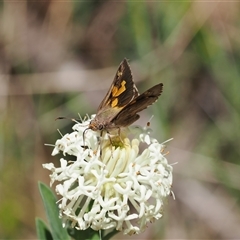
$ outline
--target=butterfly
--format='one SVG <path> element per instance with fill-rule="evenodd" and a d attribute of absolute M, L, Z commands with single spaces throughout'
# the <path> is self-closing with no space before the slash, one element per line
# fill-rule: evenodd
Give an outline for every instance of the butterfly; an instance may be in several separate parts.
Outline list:
<path fill-rule="evenodd" d="M 139 94 L 138 90 L 133 80 L 132 73 L 128 62 L 125 58 L 120 64 L 118 68 L 117 72 L 111 85 L 106 95 L 99 106 L 97 112 L 95 116 L 91 121 L 87 129 L 90 129 L 94 131 L 104 131 L 108 132 L 114 129 L 119 129 L 122 127 L 126 127 L 130 125 L 140 118 L 138 113 L 156 101 L 161 94 L 162 93 L 163 85 L 162 83 L 157 84 L 141 94 Z"/>

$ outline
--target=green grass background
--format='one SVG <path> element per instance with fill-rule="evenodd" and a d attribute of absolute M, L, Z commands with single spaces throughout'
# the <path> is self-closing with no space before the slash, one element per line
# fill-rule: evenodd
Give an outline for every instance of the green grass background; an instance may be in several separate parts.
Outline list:
<path fill-rule="evenodd" d="M 78 117 L 78 113 L 82 115 L 95 113 L 99 104 L 111 83 L 118 66 L 124 57 L 129 58 L 135 82 L 141 92 L 161 81 L 164 85 L 164 91 L 158 102 L 143 112 L 137 124 L 144 126 L 153 114 L 151 125 L 154 131 L 154 136 L 161 142 L 173 137 L 175 139 L 167 144 L 168 157 L 169 163 L 174 164 L 174 176 L 173 189 L 176 199 L 169 198 L 164 214 L 164 218 L 151 224 L 144 233 L 131 239 L 221 239 L 240 238 L 240 44 L 240 3 L 236 1 L 128 1 L 32 1 L 23 0 L 13 1 L 5 0 L 0 3 L 0 239 L 32 239 L 36 238 L 34 217 L 46 218 L 37 185 L 37 181 L 49 183 L 49 172 L 42 169 L 42 164 L 48 162 L 58 163 L 58 158 L 51 156 L 52 147 L 44 146 L 44 142 L 54 144 L 59 135 L 58 128 L 63 134 L 71 130 L 72 122 L 68 120 L 54 121 L 58 116 Z M 130 239 L 120 233 L 114 239 Z"/>

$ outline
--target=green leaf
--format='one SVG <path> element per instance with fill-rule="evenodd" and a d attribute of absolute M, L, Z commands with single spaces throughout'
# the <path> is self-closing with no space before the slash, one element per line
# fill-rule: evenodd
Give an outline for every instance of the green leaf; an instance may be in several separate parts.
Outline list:
<path fill-rule="evenodd" d="M 52 235 L 54 240 L 66 240 L 70 239 L 66 229 L 62 227 L 62 222 L 60 218 L 59 217 L 59 211 L 58 207 L 56 203 L 57 200 L 55 196 L 52 192 L 50 188 L 44 184 L 40 182 L 39 184 L 39 188 L 40 192 L 44 205 L 47 216 L 48 221 L 51 229 Z"/>
<path fill-rule="evenodd" d="M 36 227 L 38 239 L 45 240 L 53 240 L 53 238 L 51 234 L 51 233 L 46 225 L 41 219 L 37 218 L 36 219 Z"/>
<path fill-rule="evenodd" d="M 102 240 L 108 240 L 118 233 L 120 232 L 114 229 L 106 235 L 102 237 Z"/>
<path fill-rule="evenodd" d="M 76 240 L 99 240 L 101 239 L 99 235 L 99 231 L 96 231 L 90 228 L 88 228 L 85 230 L 78 230 L 74 228 L 68 228 L 68 232 L 71 237 Z"/>

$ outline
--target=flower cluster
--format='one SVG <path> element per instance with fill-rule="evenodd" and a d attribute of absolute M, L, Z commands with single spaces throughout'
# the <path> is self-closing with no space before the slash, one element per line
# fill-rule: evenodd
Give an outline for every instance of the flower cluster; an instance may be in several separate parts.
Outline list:
<path fill-rule="evenodd" d="M 164 145 L 159 143 L 157 140 L 150 137 L 150 128 L 132 127 L 117 129 L 115 133 L 101 133 L 90 130 L 84 131 L 92 119 L 88 120 L 74 125 L 72 133 L 64 135 L 61 139 L 57 140 L 52 155 L 62 153 L 64 157 L 60 159 L 60 167 L 55 167 L 53 163 L 44 164 L 43 167 L 51 171 L 51 185 L 57 181 L 56 191 L 61 197 L 59 201 L 60 215 L 64 223 L 70 224 L 78 229 L 84 230 L 90 227 L 94 230 L 109 229 L 114 228 L 127 234 L 137 234 L 145 230 L 148 223 L 154 220 L 162 217 L 164 199 L 171 193 L 172 177 L 172 166 L 168 164 L 164 154 Z"/>

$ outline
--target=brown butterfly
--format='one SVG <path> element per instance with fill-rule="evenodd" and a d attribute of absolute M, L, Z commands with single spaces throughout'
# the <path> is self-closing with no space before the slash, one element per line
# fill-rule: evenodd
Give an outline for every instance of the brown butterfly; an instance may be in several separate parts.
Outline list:
<path fill-rule="evenodd" d="M 156 101 L 162 92 L 163 87 L 162 83 L 157 84 L 143 93 L 139 94 L 138 90 L 134 83 L 130 67 L 128 62 L 125 58 L 119 66 L 116 74 L 112 84 L 106 95 L 98 108 L 97 113 L 94 119 L 89 123 L 88 129 L 95 131 L 99 130 L 108 132 L 113 129 L 124 127 L 128 126 L 135 122 L 140 116 L 136 113 L 138 113 Z"/>

